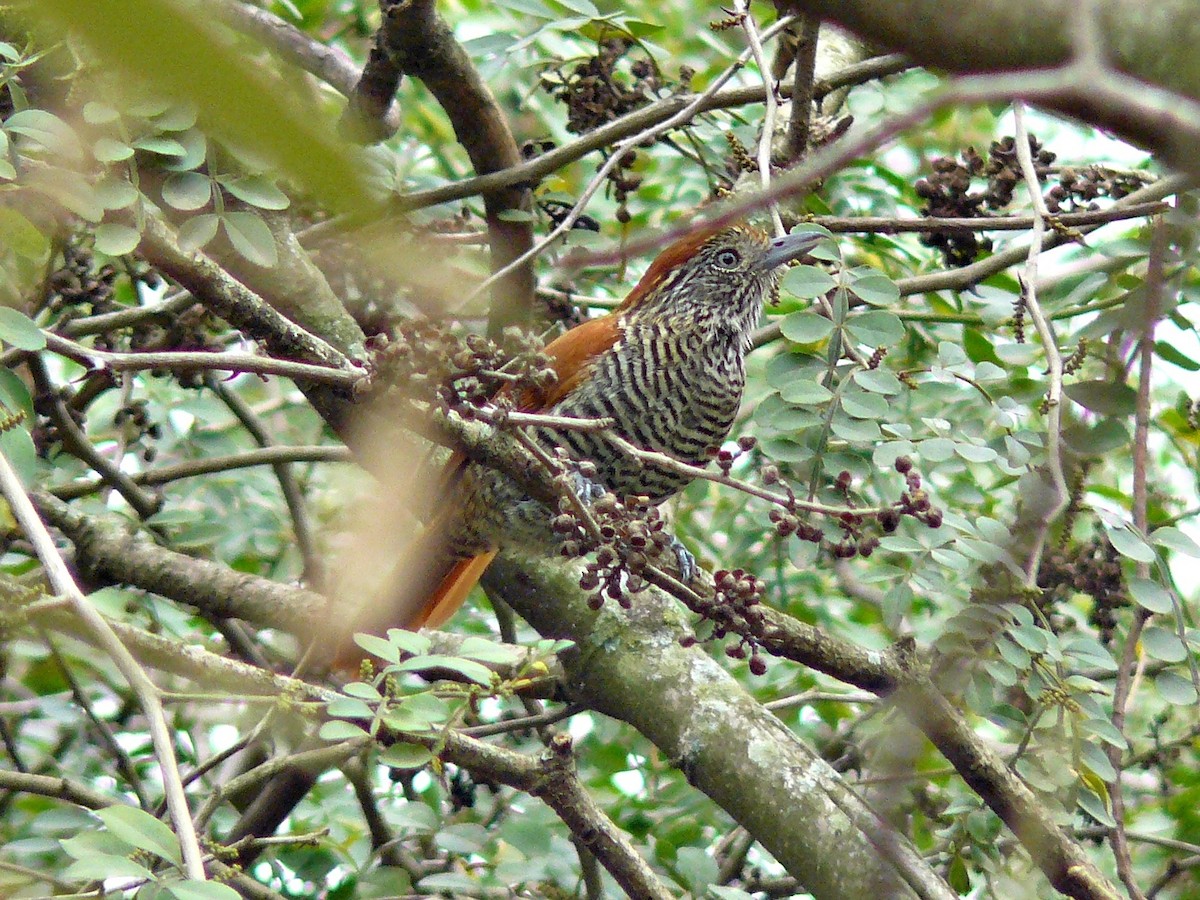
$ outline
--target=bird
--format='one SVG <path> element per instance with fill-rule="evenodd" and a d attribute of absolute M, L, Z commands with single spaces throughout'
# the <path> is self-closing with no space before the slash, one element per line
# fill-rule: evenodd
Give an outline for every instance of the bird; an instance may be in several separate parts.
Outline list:
<path fill-rule="evenodd" d="M 698 465 L 728 436 L 740 406 L 745 380 L 745 360 L 763 305 L 777 285 L 780 267 L 810 251 L 823 235 L 802 231 L 774 238 L 753 225 L 740 224 L 694 228 L 660 253 L 624 300 L 609 314 L 584 321 L 549 343 L 544 350 L 556 379 L 546 388 L 520 390 L 513 399 L 517 409 L 563 417 L 612 419 L 611 432 L 635 446 Z M 437 627 L 453 615 L 501 547 L 514 543 L 552 549 L 558 542 L 549 524 L 555 512 L 526 496 L 515 482 L 456 453 L 443 471 L 441 511 L 396 566 L 403 595 L 368 613 L 374 627 Z M 575 460 L 590 462 L 594 475 L 582 492 L 591 496 L 603 488 L 620 496 L 638 495 L 659 504 L 690 483 L 690 476 L 633 460 L 605 431 L 557 430 L 541 426 L 532 432 L 546 450 L 562 449 Z M 313 785 L 316 774 L 295 768 L 271 780 L 244 811 L 226 840 L 272 833 Z M 363 653 L 346 642 L 336 654 L 333 668 L 349 675 L 359 666 Z M 241 861 L 248 863 L 257 851 L 248 850 Z"/>
<path fill-rule="evenodd" d="M 822 236 L 815 232 L 799 232 L 774 238 L 751 224 L 695 228 L 661 252 L 623 301 L 610 314 L 587 320 L 562 334 L 543 349 L 556 378 L 544 389 L 525 388 L 513 398 L 516 409 L 561 417 L 612 420 L 611 431 L 534 428 L 534 438 L 547 450 L 561 449 L 573 460 L 590 462 L 594 476 L 583 492 L 608 490 L 619 497 L 638 496 L 658 505 L 690 483 L 691 476 L 634 459 L 611 438 L 612 434 L 637 447 L 694 465 L 704 465 L 711 450 L 727 438 L 740 406 L 745 383 L 745 360 L 764 302 L 774 291 L 782 265 L 807 253 Z M 405 568 L 421 573 L 408 581 L 408 597 L 392 604 L 397 613 L 388 624 L 413 630 L 442 625 L 459 608 L 501 547 L 516 544 L 550 549 L 558 544 L 549 527 L 553 512 L 525 497 L 514 482 L 457 454 L 448 465 L 444 490 L 449 497 L 438 520 L 429 528 L 441 537 L 440 559 Z M 691 557 L 677 545 L 685 569 Z"/>

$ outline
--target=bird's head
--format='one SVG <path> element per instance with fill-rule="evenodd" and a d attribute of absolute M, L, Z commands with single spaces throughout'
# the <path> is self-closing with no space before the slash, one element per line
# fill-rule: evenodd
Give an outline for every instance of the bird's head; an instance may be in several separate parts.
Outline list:
<path fill-rule="evenodd" d="M 773 239 L 761 229 L 749 225 L 740 224 L 712 229 L 701 229 L 685 236 L 667 248 L 656 258 L 638 284 L 619 307 L 617 312 L 639 317 L 664 312 L 722 319 L 733 322 L 748 321 L 751 327 L 764 301 L 776 283 L 780 267 L 811 249 L 822 236 L 812 233 L 800 233 Z"/>

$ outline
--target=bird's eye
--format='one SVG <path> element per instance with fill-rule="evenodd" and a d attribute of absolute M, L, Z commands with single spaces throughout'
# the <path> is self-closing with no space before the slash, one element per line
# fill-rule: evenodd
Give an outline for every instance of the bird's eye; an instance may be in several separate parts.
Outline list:
<path fill-rule="evenodd" d="M 724 269 L 733 269 L 737 267 L 741 261 L 741 256 L 737 251 L 730 249 L 726 249 L 719 251 L 715 258 L 716 265 Z"/>

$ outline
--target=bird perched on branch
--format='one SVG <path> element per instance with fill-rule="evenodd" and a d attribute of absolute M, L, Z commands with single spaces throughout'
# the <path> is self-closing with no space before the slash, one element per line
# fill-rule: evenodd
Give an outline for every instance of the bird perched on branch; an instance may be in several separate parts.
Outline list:
<path fill-rule="evenodd" d="M 745 380 L 744 359 L 764 302 L 777 283 L 779 267 L 810 250 L 821 236 L 810 232 L 773 239 L 754 226 L 697 229 L 661 252 L 626 299 L 610 314 L 587 321 L 561 335 L 544 348 L 557 379 L 546 389 L 521 391 L 515 398 L 516 409 L 562 417 L 612 420 L 611 432 L 633 445 L 697 466 L 706 463 L 708 451 L 727 437 L 740 405 Z M 425 547 L 422 563 L 398 574 L 407 583 L 386 624 L 415 628 L 440 625 L 459 607 L 503 543 L 554 546 L 549 509 L 525 497 L 512 481 L 458 456 L 451 462 L 447 485 L 451 501 L 431 528 L 442 542 L 433 566 Z M 573 459 L 592 463 L 595 484 L 621 497 L 638 495 L 657 505 L 686 486 L 691 477 L 634 459 L 613 441 L 608 430 L 562 430 L 535 428 L 535 437 L 544 448 L 562 448 Z"/>
<path fill-rule="evenodd" d="M 707 462 L 707 450 L 725 440 L 739 408 L 745 382 L 744 359 L 764 302 L 776 286 L 779 267 L 809 251 L 821 236 L 807 232 L 774 239 L 755 227 L 700 228 L 663 250 L 624 301 L 611 314 L 581 323 L 544 348 L 557 378 L 547 389 L 522 391 L 514 397 L 516 408 L 564 417 L 612 419 L 611 430 L 534 429 L 536 439 L 545 449 L 559 448 L 594 467 L 594 483 L 581 485 L 588 496 L 600 485 L 620 496 L 641 495 L 658 504 L 688 484 L 690 476 L 635 460 L 610 438 L 613 433 L 635 446 L 699 466 Z M 512 542 L 553 547 L 558 542 L 550 527 L 553 511 L 528 497 L 514 481 L 460 455 L 449 463 L 442 511 L 396 567 L 400 593 L 382 608 L 375 606 L 359 624 L 362 630 L 440 625 L 457 609 L 502 544 Z M 231 831 L 227 840 L 272 833 L 315 781 L 314 773 L 291 769 L 265 787 Z M 335 665 L 344 671 L 357 663 L 362 653 L 345 648 Z"/>

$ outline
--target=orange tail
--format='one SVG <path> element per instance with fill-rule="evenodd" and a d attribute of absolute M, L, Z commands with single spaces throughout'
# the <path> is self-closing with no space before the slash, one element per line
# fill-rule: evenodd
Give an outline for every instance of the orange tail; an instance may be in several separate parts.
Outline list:
<path fill-rule="evenodd" d="M 471 590 L 477 583 L 498 552 L 491 550 L 474 557 L 458 561 L 440 582 L 418 614 L 405 623 L 404 627 L 414 631 L 426 627 L 436 628 L 445 622 L 462 606 Z"/>

